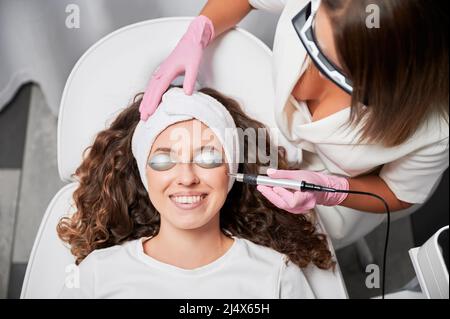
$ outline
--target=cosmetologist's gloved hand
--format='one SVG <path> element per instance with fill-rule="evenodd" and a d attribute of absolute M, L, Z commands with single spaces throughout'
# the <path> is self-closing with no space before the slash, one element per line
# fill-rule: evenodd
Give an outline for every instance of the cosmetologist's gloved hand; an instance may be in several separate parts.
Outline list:
<path fill-rule="evenodd" d="M 333 206 L 338 205 L 345 200 L 348 194 L 344 193 L 319 192 L 305 191 L 292 191 L 279 187 L 270 187 L 258 185 L 257 188 L 269 201 L 279 208 L 295 214 L 306 213 L 317 205 Z M 268 169 L 267 173 L 269 177 L 273 178 L 303 181 L 317 185 L 343 190 L 349 190 L 349 184 L 346 178 L 309 171 L 303 170 L 299 170 L 295 171 Z"/>
<path fill-rule="evenodd" d="M 205 16 L 199 16 L 190 23 L 187 31 L 178 43 L 175 48 L 168 57 L 157 69 L 153 74 L 148 85 L 139 108 L 142 120 L 147 120 L 150 115 L 152 115 L 157 108 L 161 100 L 162 96 L 176 77 L 184 72 L 185 76 L 183 88 L 186 94 L 191 95 L 194 89 L 199 67 L 203 54 L 204 50 L 214 37 L 214 28 L 210 19 Z"/>

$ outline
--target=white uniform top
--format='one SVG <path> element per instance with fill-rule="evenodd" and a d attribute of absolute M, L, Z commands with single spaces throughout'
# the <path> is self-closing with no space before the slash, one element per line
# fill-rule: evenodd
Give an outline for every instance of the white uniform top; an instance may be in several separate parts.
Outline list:
<path fill-rule="evenodd" d="M 69 288 L 65 286 L 60 293 L 60 298 L 105 298 L 138 299 L 142 298 L 173 299 L 235 299 L 248 298 L 253 299 L 302 298 L 316 298 L 302 270 L 290 262 L 286 263 L 286 257 L 272 249 L 255 244 L 247 240 L 234 237 L 235 241 L 225 254 L 210 264 L 191 270 L 184 269 L 158 261 L 144 253 L 142 241 L 146 238 L 130 241 L 120 245 L 94 251 L 85 258 L 79 265 L 79 287 Z M 341 297 L 337 291 L 336 297 Z"/>
<path fill-rule="evenodd" d="M 449 137 L 449 127 L 444 118 L 436 116 L 430 116 L 427 122 L 422 125 L 412 137 L 399 146 L 387 148 L 377 144 L 359 143 L 357 138 L 358 129 L 350 129 L 345 126 L 350 116 L 350 106 L 323 119 L 313 122 L 309 109 L 305 103 L 296 101 L 291 94 L 294 87 L 307 67 L 306 59 L 307 53 L 293 27 L 291 20 L 309 1 L 305 0 L 248 0 L 254 8 L 281 13 L 276 32 L 273 51 L 274 60 L 275 116 L 278 127 L 285 137 L 296 146 L 298 153 L 293 157 L 302 164 L 302 169 L 350 177 L 360 176 L 382 167 L 379 175 L 386 183 L 399 200 L 420 205 L 425 202 L 431 194 L 434 186 L 440 181 L 441 175 L 449 165 L 448 141 Z M 328 233 L 332 238 L 337 249 L 366 234 L 378 225 L 384 218 L 384 214 L 363 214 L 359 211 L 341 206 L 327 207 L 318 205 L 316 209 L 320 216 Z M 313 6 L 321 5 L 319 0 L 313 0 Z M 409 210 L 414 211 L 418 205 L 414 205 Z"/>

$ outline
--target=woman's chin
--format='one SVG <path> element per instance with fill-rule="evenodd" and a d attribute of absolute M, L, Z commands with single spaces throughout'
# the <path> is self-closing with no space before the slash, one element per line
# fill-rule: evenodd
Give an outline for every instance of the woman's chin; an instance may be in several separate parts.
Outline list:
<path fill-rule="evenodd" d="M 201 228 L 207 224 L 203 221 L 195 220 L 186 220 L 184 221 L 178 220 L 172 224 L 180 230 L 196 230 Z"/>
<path fill-rule="evenodd" d="M 203 227 L 209 223 L 215 216 L 205 216 L 205 211 L 195 213 L 187 214 L 184 211 L 180 212 L 173 210 L 171 216 L 172 221 L 171 222 L 176 228 L 184 230 L 192 230 L 199 229 Z"/>

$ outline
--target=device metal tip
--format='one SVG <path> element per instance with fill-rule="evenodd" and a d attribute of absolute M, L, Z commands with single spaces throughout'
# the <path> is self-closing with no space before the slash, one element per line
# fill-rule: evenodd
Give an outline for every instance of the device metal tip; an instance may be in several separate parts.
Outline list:
<path fill-rule="evenodd" d="M 238 173 L 237 174 L 227 173 L 229 177 L 234 178 L 237 180 L 235 181 L 242 182 L 243 182 L 244 176 L 244 174 Z"/>

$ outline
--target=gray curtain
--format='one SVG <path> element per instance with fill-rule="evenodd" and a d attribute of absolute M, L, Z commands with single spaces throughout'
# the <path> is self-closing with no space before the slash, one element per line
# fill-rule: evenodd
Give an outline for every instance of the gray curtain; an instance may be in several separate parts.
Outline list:
<path fill-rule="evenodd" d="M 50 109 L 55 116 L 58 114 L 59 103 L 66 80 L 72 68 L 80 56 L 95 42 L 112 31 L 132 23 L 155 18 L 175 16 L 193 16 L 198 15 L 206 0 L 45 0 L 0 0 L 0 111 L 12 98 L 20 86 L 27 82 L 34 82 L 40 86 Z M 263 12 L 254 12 L 244 19 L 240 25 L 261 39 L 271 48 L 276 24 L 277 16 Z M 79 28 L 70 28 L 79 22 Z M 75 18 L 79 11 L 79 21 Z M 152 39 L 143 39 L 144 42 Z"/>

